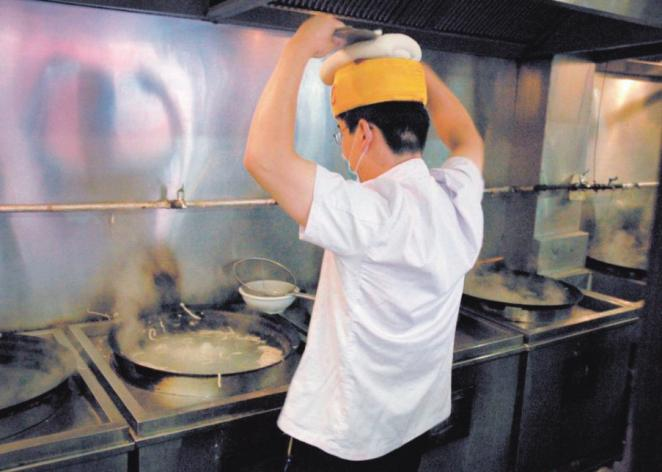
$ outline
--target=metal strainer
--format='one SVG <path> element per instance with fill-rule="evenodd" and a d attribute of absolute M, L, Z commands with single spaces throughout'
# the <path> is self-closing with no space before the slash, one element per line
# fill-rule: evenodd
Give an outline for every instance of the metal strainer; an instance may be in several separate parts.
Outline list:
<path fill-rule="evenodd" d="M 297 285 L 296 277 L 286 266 L 272 259 L 259 257 L 251 257 L 236 261 L 233 265 L 233 275 L 245 292 L 256 296 L 265 297 L 277 297 L 292 296 L 312 300 L 316 299 L 313 295 L 301 293 Z"/>

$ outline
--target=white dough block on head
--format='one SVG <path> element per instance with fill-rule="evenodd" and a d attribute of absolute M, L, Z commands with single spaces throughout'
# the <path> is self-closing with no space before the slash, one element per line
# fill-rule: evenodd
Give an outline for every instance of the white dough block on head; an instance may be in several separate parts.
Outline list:
<path fill-rule="evenodd" d="M 345 65 L 357 60 L 390 57 L 409 59 L 413 60 L 420 61 L 422 56 L 422 52 L 418 43 L 412 38 L 406 35 L 394 33 L 392 34 L 385 34 L 373 40 L 358 42 L 337 51 L 326 59 L 323 63 L 320 70 L 320 76 L 323 82 L 327 85 L 332 85 L 336 71 Z"/>

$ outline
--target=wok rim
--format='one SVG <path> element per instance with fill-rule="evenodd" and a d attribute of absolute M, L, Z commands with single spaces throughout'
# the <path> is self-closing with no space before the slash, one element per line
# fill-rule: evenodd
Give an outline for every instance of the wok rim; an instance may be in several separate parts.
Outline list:
<path fill-rule="evenodd" d="M 46 352 L 38 354 L 42 358 L 53 358 L 54 365 L 62 371 L 52 377 L 54 379 L 47 383 L 41 388 L 37 389 L 38 393 L 28 398 L 5 405 L 0 405 L 0 417 L 3 417 L 13 411 L 18 410 L 43 398 L 53 391 L 57 389 L 69 380 L 76 370 L 71 366 L 74 361 L 66 347 L 61 344 L 55 339 L 47 338 L 35 335 L 16 333 L 4 333 L 0 338 L 0 343 L 15 340 L 19 342 L 29 339 L 29 342 L 36 342 L 45 347 Z M 34 353 L 30 355 L 38 355 Z"/>
<path fill-rule="evenodd" d="M 266 315 L 254 313 L 242 313 L 217 310 L 204 310 L 205 317 L 202 320 L 203 325 L 206 319 L 210 322 L 214 321 L 207 316 L 229 315 L 240 317 L 247 317 L 258 318 L 261 324 L 275 325 L 275 329 L 289 344 L 289 349 L 284 349 L 279 346 L 283 351 L 283 355 L 282 359 L 274 363 L 264 366 L 251 369 L 225 373 L 221 372 L 207 373 L 189 372 L 161 369 L 155 366 L 138 361 L 134 359 L 123 351 L 117 339 L 117 334 L 121 325 L 118 322 L 113 325 L 108 335 L 109 344 L 114 355 L 120 360 L 129 364 L 134 367 L 157 376 L 171 376 L 192 377 L 213 378 L 219 375 L 224 376 L 239 375 L 259 371 L 273 367 L 283 362 L 294 352 L 298 349 L 300 343 L 300 339 L 296 330 L 286 319 L 280 317 L 276 320 L 273 315 Z M 202 326 L 203 329 L 214 329 L 207 326 Z M 169 313 L 162 313 L 163 316 Z M 146 325 L 145 330 L 149 329 Z"/>
<path fill-rule="evenodd" d="M 633 267 L 612 263 L 591 255 L 587 255 L 586 260 L 586 267 L 593 270 L 607 272 L 615 276 L 625 278 L 632 278 L 641 281 L 646 281 L 648 277 L 648 269 L 644 269 L 636 267 Z"/>
<path fill-rule="evenodd" d="M 547 282 L 551 282 L 563 288 L 568 295 L 568 302 L 561 304 L 551 304 L 542 302 L 537 304 L 527 303 L 513 303 L 491 298 L 484 298 L 467 292 L 466 283 L 463 289 L 463 296 L 470 300 L 486 303 L 504 308 L 507 307 L 515 307 L 530 310 L 557 310 L 571 307 L 579 303 L 584 296 L 580 289 L 569 283 L 559 280 L 537 274 L 519 270 L 514 270 L 502 269 L 498 272 L 508 272 L 520 276 L 524 276 L 531 279 L 543 280 Z"/>

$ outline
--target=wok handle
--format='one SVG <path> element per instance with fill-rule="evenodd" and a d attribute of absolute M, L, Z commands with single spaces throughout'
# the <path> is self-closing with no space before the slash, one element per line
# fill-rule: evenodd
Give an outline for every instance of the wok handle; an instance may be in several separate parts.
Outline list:
<path fill-rule="evenodd" d="M 311 301 L 315 301 L 316 297 L 314 294 L 303 293 L 299 292 L 293 292 L 290 294 L 296 297 Z"/>
<path fill-rule="evenodd" d="M 357 28 L 346 26 L 337 29 L 334 31 L 333 36 L 339 48 L 343 48 L 357 42 L 374 40 L 382 34 L 381 30 L 373 30 Z"/>

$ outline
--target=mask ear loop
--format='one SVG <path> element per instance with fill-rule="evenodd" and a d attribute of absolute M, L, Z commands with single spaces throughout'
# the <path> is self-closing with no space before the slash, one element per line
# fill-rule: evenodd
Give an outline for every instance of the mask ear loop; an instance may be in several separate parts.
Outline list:
<path fill-rule="evenodd" d="M 358 173 L 361 164 L 363 159 L 367 154 L 368 150 L 368 146 L 366 146 L 366 147 L 362 152 L 359 157 L 356 164 L 356 168 L 352 170 L 351 164 L 351 162 L 349 167 L 352 171 L 357 177 L 360 182 L 360 177 Z M 352 146 L 350 150 L 350 158 L 351 156 L 351 152 L 354 148 L 355 140 L 352 142 Z M 369 123 L 369 128 L 372 129 L 372 127 Z"/>
<path fill-rule="evenodd" d="M 358 173 L 360 165 L 363 159 L 367 154 L 368 148 L 366 147 L 362 153 L 359 157 L 359 158 L 356 165 L 356 169 L 354 171 L 357 176 L 359 179 L 360 181 L 360 177 Z"/>

